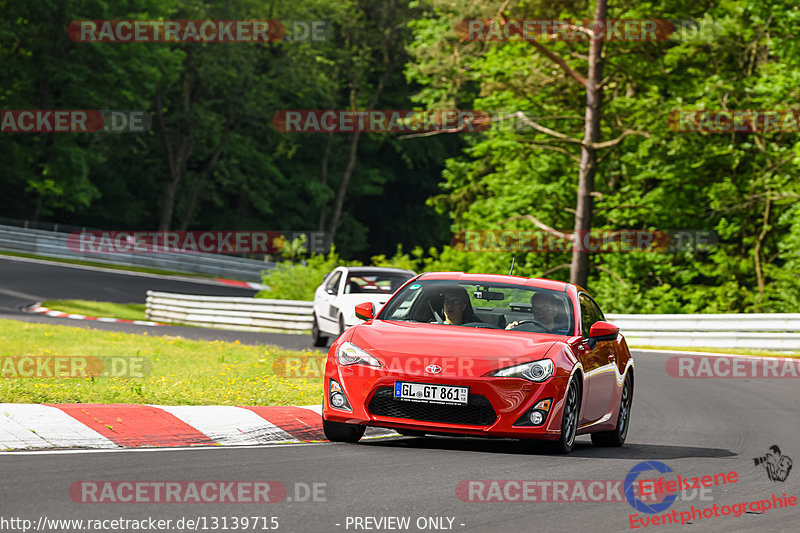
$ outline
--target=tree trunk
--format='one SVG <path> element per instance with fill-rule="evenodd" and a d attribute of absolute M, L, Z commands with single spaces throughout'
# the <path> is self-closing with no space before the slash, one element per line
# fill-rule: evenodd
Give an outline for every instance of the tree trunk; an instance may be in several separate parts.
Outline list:
<path fill-rule="evenodd" d="M 327 238 L 328 242 L 332 243 L 338 230 L 341 219 L 343 204 L 352 174 L 356 166 L 360 132 L 357 128 L 351 138 L 348 162 L 342 177 L 335 201 Z M 378 102 L 390 74 L 394 61 L 390 54 L 391 45 L 395 30 L 390 29 L 385 32 L 385 36 L 382 45 L 382 57 L 385 70 L 380 77 L 372 97 L 365 110 L 370 112 Z M 359 88 L 358 77 L 352 81 L 350 96 L 350 107 L 354 112 L 357 108 L 357 99 Z M 391 4 L 385 2 L 384 6 L 385 10 L 384 15 L 386 21 L 390 19 Z"/>
<path fill-rule="evenodd" d="M 327 184 L 329 155 L 331 150 L 333 139 L 333 132 L 327 134 L 327 137 L 321 162 L 320 177 L 320 183 L 324 188 Z M 325 228 L 326 209 L 327 201 L 320 207 L 317 227 L 317 231 L 322 232 Z"/>
<path fill-rule="evenodd" d="M 602 104 L 602 88 L 600 84 L 603 76 L 602 39 L 593 39 L 590 44 L 586 98 L 585 121 L 585 129 L 580 158 L 579 180 L 573 239 L 573 246 L 570 273 L 570 282 L 585 288 L 588 282 L 589 264 L 589 252 L 587 247 L 592 226 L 593 205 L 592 195 L 597 164 L 596 150 L 593 145 L 599 140 L 600 109 Z M 607 16 L 607 0 L 597 0 L 594 20 L 605 20 Z"/>
<path fill-rule="evenodd" d="M 174 150 L 169 138 L 163 114 L 163 88 L 160 84 L 156 92 L 156 108 L 161 137 L 166 153 L 169 176 L 163 192 L 161 210 L 158 231 L 167 231 L 171 227 L 177 190 L 181 180 L 186 170 L 186 166 L 192 154 L 192 136 L 189 116 L 191 109 L 191 54 L 190 50 L 187 54 L 182 75 L 182 109 L 183 115 L 181 119 L 177 150 Z"/>
<path fill-rule="evenodd" d="M 228 131 L 230 117 L 223 126 L 219 142 L 212 156 L 206 164 L 197 180 L 194 187 L 192 187 L 189 199 L 179 231 L 186 231 L 192 220 L 197 204 L 198 199 L 213 168 L 219 159 L 223 150 Z"/>
<path fill-rule="evenodd" d="M 755 270 L 757 281 L 757 293 L 755 301 L 754 312 L 759 312 L 764 299 L 765 287 L 765 280 L 761 260 L 761 256 L 763 244 L 769 230 L 769 224 L 771 204 L 771 199 L 769 196 L 770 191 L 768 189 L 763 217 L 761 233 L 758 235 L 754 251 Z"/>
<path fill-rule="evenodd" d="M 335 201 L 333 214 L 330 225 L 329 234 L 329 238 L 331 242 L 334 240 L 340 222 L 344 199 L 348 188 L 349 183 L 357 161 L 357 157 L 358 145 L 361 132 L 356 129 L 351 138 L 349 155 L 347 164 L 342 177 Z"/>

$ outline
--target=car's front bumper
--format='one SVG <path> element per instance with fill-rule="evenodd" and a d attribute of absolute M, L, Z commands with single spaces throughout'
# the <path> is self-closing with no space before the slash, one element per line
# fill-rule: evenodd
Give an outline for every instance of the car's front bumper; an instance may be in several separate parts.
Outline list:
<path fill-rule="evenodd" d="M 535 383 L 519 378 L 501 378 L 481 376 L 440 376 L 425 374 L 394 373 L 384 368 L 374 368 L 362 365 L 341 366 L 330 360 L 326 366 L 323 414 L 325 420 L 398 429 L 420 430 L 425 432 L 498 437 L 554 440 L 559 437 L 564 393 L 570 376 L 558 373 L 542 383 Z M 454 406 L 439 404 L 395 400 L 392 393 L 395 381 L 464 386 L 469 387 L 469 404 Z M 515 424 L 538 402 L 548 398 L 553 400 L 548 414 L 543 423 L 537 426 Z M 342 387 L 352 410 L 350 411 L 330 406 L 330 379 L 336 380 Z"/>

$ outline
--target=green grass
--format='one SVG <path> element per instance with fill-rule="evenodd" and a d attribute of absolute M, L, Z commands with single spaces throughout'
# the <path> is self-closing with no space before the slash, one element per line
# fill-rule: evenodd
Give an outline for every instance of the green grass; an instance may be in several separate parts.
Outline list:
<path fill-rule="evenodd" d="M 688 351 L 732 354 L 743 355 L 768 356 L 795 357 L 800 358 L 800 353 L 790 353 L 773 350 L 742 349 L 740 348 L 716 348 L 694 347 L 670 347 L 641 345 L 629 345 L 630 350 L 641 349 L 663 350 L 670 351 Z"/>
<path fill-rule="evenodd" d="M 47 300 L 42 303 L 42 306 L 55 310 L 67 313 L 78 314 L 95 317 L 104 317 L 134 320 L 146 320 L 146 305 L 134 303 L 125 304 L 80 300 Z"/>
<path fill-rule="evenodd" d="M 138 378 L 0 378 L 0 399 L 10 403 L 146 403 L 170 405 L 299 405 L 322 404 L 322 377 L 288 378 L 275 374 L 273 364 L 280 371 L 283 358 L 314 355 L 319 360 L 320 352 L 288 350 L 273 346 L 252 346 L 218 341 L 206 342 L 173 337 L 142 335 L 4 320 L 0 320 L 0 337 L 4 340 L 0 349 L 1 369 L 5 369 L 9 356 L 139 356 L 149 360 L 152 370 L 150 375 Z"/>
<path fill-rule="evenodd" d="M 28 258 L 59 263 L 98 267 L 116 270 L 146 273 L 159 275 L 172 276 L 183 276 L 214 279 L 216 276 L 198 273 L 173 271 L 153 268 L 118 265 L 109 263 L 56 257 L 34 254 L 0 250 L 0 255 Z"/>

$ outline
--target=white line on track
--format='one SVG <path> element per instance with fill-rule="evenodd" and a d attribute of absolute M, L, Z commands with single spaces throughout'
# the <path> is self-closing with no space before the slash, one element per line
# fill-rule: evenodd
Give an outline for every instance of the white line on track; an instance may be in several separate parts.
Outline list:
<path fill-rule="evenodd" d="M 51 455 L 74 454 L 109 453 L 131 453 L 156 452 L 218 450 L 234 450 L 241 449 L 245 450 L 262 449 L 281 447 L 311 446 L 330 445 L 340 445 L 336 443 L 326 442 L 307 442 L 303 443 L 295 442 L 280 443 L 256 445 L 212 446 L 175 447 L 153 448 L 128 448 L 106 449 L 73 449 L 39 450 L 0 451 L 0 456 L 9 455 Z M 391 434 L 368 437 L 366 436 L 360 440 L 374 440 L 399 437 L 399 434 Z"/>

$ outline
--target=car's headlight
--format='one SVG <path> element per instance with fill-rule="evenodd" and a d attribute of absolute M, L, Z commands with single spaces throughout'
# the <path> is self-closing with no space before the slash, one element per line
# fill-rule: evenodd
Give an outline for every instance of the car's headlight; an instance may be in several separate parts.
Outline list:
<path fill-rule="evenodd" d="M 494 372 L 491 376 L 500 377 L 514 377 L 523 378 L 535 382 L 542 382 L 551 377 L 554 371 L 554 364 L 549 358 L 508 367 Z"/>
<path fill-rule="evenodd" d="M 344 342 L 339 348 L 337 352 L 337 359 L 340 365 L 345 366 L 356 364 L 361 364 L 376 367 L 382 367 L 381 363 L 375 358 L 353 344 L 349 342 Z"/>

